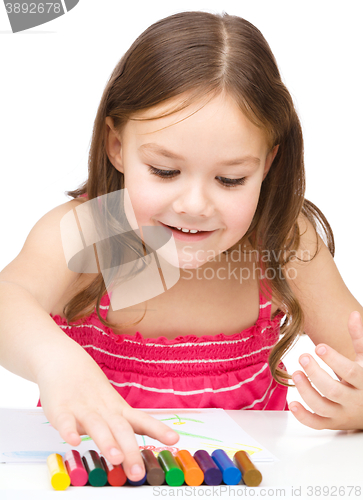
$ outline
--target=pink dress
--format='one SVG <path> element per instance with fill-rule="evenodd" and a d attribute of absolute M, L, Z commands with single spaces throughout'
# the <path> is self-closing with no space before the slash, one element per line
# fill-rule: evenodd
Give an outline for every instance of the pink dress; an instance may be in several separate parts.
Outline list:
<path fill-rule="evenodd" d="M 206 408 L 211 407 L 229 409 L 274 410 L 287 410 L 287 387 L 278 384 L 271 375 L 268 363 L 269 352 L 279 339 L 280 325 L 284 313 L 280 312 L 271 320 L 271 301 L 265 299 L 260 289 L 260 314 L 255 324 L 241 332 L 231 335 L 222 334 L 198 337 L 192 334 L 169 340 L 165 337 L 144 338 L 138 330 L 134 335 L 115 335 L 111 329 L 100 322 L 95 311 L 89 316 L 70 325 L 58 315 L 50 316 L 65 333 L 83 347 L 102 369 L 112 385 L 131 406 L 137 408 Z M 100 311 L 103 318 L 107 316 L 110 300 L 107 292 L 102 298 Z M 279 368 L 285 369 L 281 361 Z"/>

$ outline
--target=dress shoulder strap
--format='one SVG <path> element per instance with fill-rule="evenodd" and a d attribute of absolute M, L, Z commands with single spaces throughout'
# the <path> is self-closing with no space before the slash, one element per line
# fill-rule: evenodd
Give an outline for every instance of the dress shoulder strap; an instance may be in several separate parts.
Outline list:
<path fill-rule="evenodd" d="M 270 321 L 271 317 L 271 309 L 272 305 L 271 298 L 272 294 L 270 286 L 268 277 L 264 274 L 259 281 L 259 289 L 260 311 L 259 320 L 263 319 Z"/>
<path fill-rule="evenodd" d="M 101 317 L 105 320 L 106 320 L 108 311 L 110 304 L 110 298 L 107 291 L 106 292 L 102 297 L 100 303 L 100 311 Z M 95 310 L 96 312 L 96 308 L 95 306 Z"/>

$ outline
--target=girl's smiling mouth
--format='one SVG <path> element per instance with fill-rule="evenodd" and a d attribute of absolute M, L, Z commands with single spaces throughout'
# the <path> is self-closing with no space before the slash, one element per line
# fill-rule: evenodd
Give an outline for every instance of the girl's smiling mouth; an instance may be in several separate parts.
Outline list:
<path fill-rule="evenodd" d="M 209 231 L 198 231 L 197 233 L 187 232 L 182 231 L 183 228 L 179 229 L 175 227 L 167 225 L 159 221 L 161 225 L 169 229 L 172 233 L 175 239 L 183 241 L 191 242 L 192 241 L 199 241 L 207 238 L 217 230 Z"/>

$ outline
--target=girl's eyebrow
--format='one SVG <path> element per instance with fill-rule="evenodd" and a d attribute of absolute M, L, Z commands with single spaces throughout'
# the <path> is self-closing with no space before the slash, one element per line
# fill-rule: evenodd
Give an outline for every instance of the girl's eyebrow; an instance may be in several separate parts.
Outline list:
<path fill-rule="evenodd" d="M 138 148 L 138 151 L 143 152 L 151 152 L 167 158 L 185 161 L 185 158 L 173 152 L 168 150 L 164 147 L 155 143 L 145 143 Z M 251 155 L 246 155 L 246 156 L 238 158 L 218 162 L 218 166 L 229 166 L 236 165 L 251 164 L 256 167 L 260 167 L 261 160 L 258 158 Z"/>

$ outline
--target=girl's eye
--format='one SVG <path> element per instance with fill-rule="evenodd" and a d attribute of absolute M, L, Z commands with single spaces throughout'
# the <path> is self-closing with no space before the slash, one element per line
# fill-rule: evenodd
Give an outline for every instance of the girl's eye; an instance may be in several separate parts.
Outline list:
<path fill-rule="evenodd" d="M 244 185 L 246 180 L 246 177 L 245 177 L 238 179 L 232 179 L 220 177 L 217 177 L 217 178 L 222 180 L 221 182 L 224 186 L 229 188 L 231 187 L 235 187 L 239 185 Z"/>
<path fill-rule="evenodd" d="M 159 177 L 164 180 L 166 180 L 174 177 L 178 175 L 178 171 L 174 170 L 163 170 L 155 168 L 156 167 L 149 166 L 149 169 L 150 173 Z M 222 185 L 228 188 L 235 187 L 239 185 L 243 185 L 245 183 L 246 177 L 245 177 L 238 179 L 232 179 L 220 177 L 216 178 L 220 180 Z"/>
<path fill-rule="evenodd" d="M 178 171 L 172 170 L 164 170 L 158 169 L 154 167 L 148 165 L 150 173 L 158 176 L 164 179 L 171 178 L 175 177 L 178 173 Z"/>

